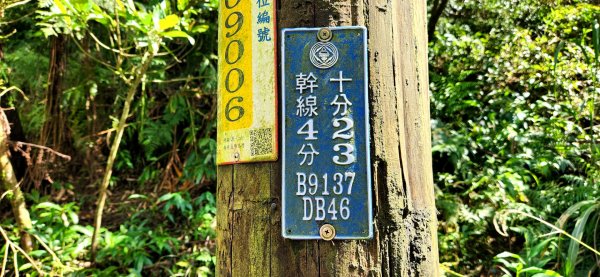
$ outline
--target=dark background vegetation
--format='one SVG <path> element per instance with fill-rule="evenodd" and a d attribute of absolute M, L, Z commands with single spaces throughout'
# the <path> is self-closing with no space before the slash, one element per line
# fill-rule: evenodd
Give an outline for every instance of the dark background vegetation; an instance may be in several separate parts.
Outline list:
<path fill-rule="evenodd" d="M 6 92 L 0 99 L 11 125 L 10 154 L 32 217 L 35 249 L 26 256 L 18 251 L 19 231 L 6 194 L 0 201 L 0 265 L 7 275 L 40 273 L 115 276 L 214 275 L 215 201 L 217 1 L 178 0 L 162 1 L 56 1 L 26 2 L 0 8 L 0 87 Z M 599 105 L 600 10 L 597 1 L 502 0 L 429 0 L 431 118 L 436 202 L 439 213 L 439 243 L 442 272 L 448 276 L 600 276 L 600 271 L 600 207 L 600 126 Z M 95 264 L 90 251 L 98 191 L 122 110 L 132 87 L 136 92 L 113 168 Z M 161 49 L 152 58 L 138 86 L 134 81 L 152 44 Z"/>

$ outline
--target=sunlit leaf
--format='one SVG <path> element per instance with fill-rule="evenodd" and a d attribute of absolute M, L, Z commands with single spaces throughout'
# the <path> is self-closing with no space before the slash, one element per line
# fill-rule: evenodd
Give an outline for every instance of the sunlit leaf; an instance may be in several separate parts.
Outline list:
<path fill-rule="evenodd" d="M 195 40 L 190 36 L 186 33 L 182 31 L 174 30 L 176 31 L 170 31 L 164 32 L 161 34 L 165 37 L 170 38 L 187 38 L 191 45 L 195 44 Z"/>
<path fill-rule="evenodd" d="M 162 31 L 169 29 L 179 24 L 179 18 L 177 15 L 173 14 L 171 14 L 166 17 L 159 20 L 159 30 Z"/>

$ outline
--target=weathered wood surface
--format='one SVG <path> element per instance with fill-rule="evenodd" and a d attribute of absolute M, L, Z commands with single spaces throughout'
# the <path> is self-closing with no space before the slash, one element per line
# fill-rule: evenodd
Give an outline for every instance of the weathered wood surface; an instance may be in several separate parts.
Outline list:
<path fill-rule="evenodd" d="M 13 213 L 14 216 L 21 235 L 21 246 L 26 252 L 30 252 L 33 248 L 33 242 L 31 236 L 26 230 L 33 228 L 29 213 L 27 209 L 24 196 L 21 190 L 13 169 L 9 156 L 8 139 L 10 132 L 10 124 L 5 115 L 4 111 L 0 110 L 0 199 L 7 197 L 10 201 Z"/>
<path fill-rule="evenodd" d="M 371 128 L 375 238 L 368 241 L 295 241 L 283 239 L 281 235 L 281 162 L 222 166 L 218 167 L 217 226 L 218 276 L 438 276 L 437 240 L 436 235 L 437 224 L 435 210 L 431 166 L 427 50 L 426 5 L 424 0 L 413 1 L 357 0 L 332 1 L 320 0 L 281 0 L 277 16 L 279 29 L 289 27 L 309 27 L 363 25 L 368 27 Z"/>

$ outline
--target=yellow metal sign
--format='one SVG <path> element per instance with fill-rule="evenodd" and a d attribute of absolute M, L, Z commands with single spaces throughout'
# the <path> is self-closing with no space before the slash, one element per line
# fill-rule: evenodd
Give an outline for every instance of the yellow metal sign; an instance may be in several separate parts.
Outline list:
<path fill-rule="evenodd" d="M 217 164 L 226 164 L 277 160 L 277 101 L 276 78 L 276 53 L 275 0 L 221 0 L 219 11 L 219 60 L 218 105 Z"/>

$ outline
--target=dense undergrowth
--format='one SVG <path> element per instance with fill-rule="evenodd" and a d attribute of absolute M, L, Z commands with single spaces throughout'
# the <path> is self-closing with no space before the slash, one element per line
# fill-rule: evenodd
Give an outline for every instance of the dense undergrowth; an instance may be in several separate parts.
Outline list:
<path fill-rule="evenodd" d="M 57 204 L 49 201 L 48 197 L 36 198 L 30 195 L 31 200 L 34 204 L 31 208 L 34 227 L 30 232 L 35 235 L 39 248 L 29 253 L 30 259 L 35 260 L 40 272 L 48 274 L 76 276 L 139 276 L 143 275 L 166 276 L 188 275 L 197 276 L 213 276 L 215 262 L 214 251 L 216 202 L 212 193 L 206 192 L 197 197 L 192 198 L 188 192 L 176 192 L 163 195 L 157 199 L 139 194 L 130 194 L 121 204 L 123 210 L 111 214 L 126 216 L 116 228 L 102 228 L 100 247 L 95 265 L 90 263 L 88 251 L 91 244 L 93 226 L 80 222 L 79 215 L 82 207 L 75 202 Z M 9 266 L 14 263 L 21 273 L 38 275 L 38 271 L 22 252 L 14 257 L 8 258 L 8 275 L 14 274 L 14 269 Z M 18 243 L 19 237 L 15 226 L 9 222 L 2 222 L 2 227 L 13 242 Z M 8 243 L 1 248 L 2 253 L 7 253 Z"/>
<path fill-rule="evenodd" d="M 13 154 L 31 214 L 35 246 L 28 256 L 19 251 L 19 234 L 5 195 L 0 195 L 0 269 L 6 276 L 47 273 L 57 275 L 214 276 L 215 200 L 215 123 L 216 1 L 95 1 L 99 7 L 90 8 L 92 1 L 41 1 L 7 9 L 1 23 L 0 87 L 16 86 L 23 91 L 2 96 L 2 108 L 12 107 L 21 118 L 22 132 L 15 124 L 11 140 L 41 143 L 72 156 L 68 164 L 48 151 L 26 147 Z M 439 213 L 439 246 L 443 272 L 447 275 L 490 276 L 595 276 L 600 274 L 600 217 L 600 121 L 598 107 L 600 99 L 600 7 L 592 1 L 478 0 L 450 1 L 444 10 L 430 44 L 431 113 L 436 202 Z M 96 263 L 91 263 L 90 247 L 97 188 L 127 91 L 127 78 L 134 76 L 149 38 L 158 39 L 162 52 L 153 59 L 132 105 L 132 110 L 115 163 Z M 62 50 L 65 61 L 59 78 L 48 72 L 52 65 L 60 64 L 55 50 Z M 106 13 L 127 8 L 118 22 L 107 19 Z M 49 102 L 55 81 L 60 80 L 59 101 Z M 48 123 L 58 121 L 62 137 L 54 135 Z M 445 1 L 429 1 L 438 5 Z"/>
<path fill-rule="evenodd" d="M 0 2 L 0 76 L 2 88 L 13 86 L 20 89 L 0 95 L 2 107 L 9 116 L 12 130 L 10 141 L 14 168 L 27 201 L 33 227 L 29 232 L 34 235 L 33 251 L 27 254 L 20 250 L 18 225 L 10 211 L 9 194 L 0 194 L 0 276 L 32 275 L 111 276 L 213 276 L 215 261 L 215 214 L 214 183 L 216 176 L 215 154 L 216 22 L 218 1 L 80 1 L 55 1 Z M 125 128 L 112 169 L 114 173 L 109 180 L 109 193 L 95 256 L 90 252 L 99 187 L 116 134 L 122 122 Z M 121 112 L 127 104 L 129 92 L 134 92 L 129 115 L 120 123 Z M 66 161 L 58 152 L 71 157 Z"/>
<path fill-rule="evenodd" d="M 600 148 L 598 142 L 600 131 L 598 108 L 600 97 L 599 51 L 600 7 L 580 1 L 451 1 L 438 25 L 435 38 L 430 45 L 430 67 L 434 169 L 440 223 L 439 234 L 440 257 L 446 269 L 470 275 L 492 275 L 513 274 L 519 276 L 594 276 L 600 273 L 600 256 L 541 221 L 543 219 L 598 250 L 600 210 Z"/>

